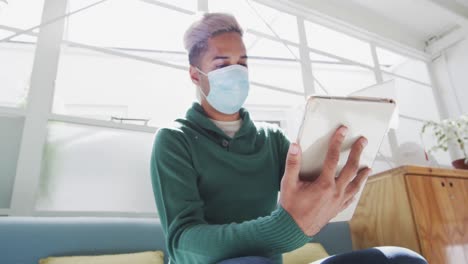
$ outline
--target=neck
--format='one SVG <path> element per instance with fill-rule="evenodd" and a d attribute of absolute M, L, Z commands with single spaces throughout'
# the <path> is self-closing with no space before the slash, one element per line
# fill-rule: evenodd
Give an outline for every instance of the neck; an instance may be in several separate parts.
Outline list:
<path fill-rule="evenodd" d="M 204 99 L 202 99 L 201 105 L 208 117 L 214 120 L 221 121 L 235 121 L 240 119 L 240 115 L 239 112 L 237 112 L 233 114 L 225 114 L 220 112 L 215 109 Z"/>

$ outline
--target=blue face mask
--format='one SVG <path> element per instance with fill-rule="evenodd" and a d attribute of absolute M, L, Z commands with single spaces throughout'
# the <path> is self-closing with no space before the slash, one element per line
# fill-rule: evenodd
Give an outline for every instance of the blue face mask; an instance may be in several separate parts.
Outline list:
<path fill-rule="evenodd" d="M 208 77 L 210 88 L 211 89 L 207 97 L 199 87 L 201 92 L 213 108 L 222 113 L 227 114 L 233 114 L 239 111 L 248 96 L 249 90 L 249 82 L 247 67 L 235 64 L 211 71 L 207 74 L 196 68 L 200 73 Z"/>

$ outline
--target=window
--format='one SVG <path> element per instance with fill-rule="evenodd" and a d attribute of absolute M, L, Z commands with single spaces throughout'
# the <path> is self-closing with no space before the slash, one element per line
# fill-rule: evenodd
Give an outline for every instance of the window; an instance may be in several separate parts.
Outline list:
<path fill-rule="evenodd" d="M 3 7 L 1 11 L 0 22 L 1 27 L 13 27 L 25 30 L 31 27 L 35 26 L 40 23 L 44 1 L 42 0 L 38 0 L 33 2 L 26 0 L 17 0 L 13 1 L 8 1 L 8 4 Z M 3 37 L 6 35 L 2 35 L 2 39 Z"/>
<path fill-rule="evenodd" d="M 241 1 L 219 0 L 209 0 L 209 12 L 224 12 L 233 14 L 247 33 L 255 34 L 259 33 L 274 37 L 275 35 L 268 26 L 273 27 L 276 34 L 278 34 L 280 38 L 297 43 L 299 42 L 299 36 L 297 26 L 296 17 L 289 14 L 252 1 Z"/>
<path fill-rule="evenodd" d="M 376 51 L 381 69 L 385 72 L 395 74 L 396 76 L 400 76 L 404 77 L 424 83 L 430 85 L 431 83 L 427 66 L 425 62 L 418 60 L 409 58 L 390 51 L 382 48 L 377 47 Z M 385 75 L 385 79 L 389 79 L 392 78 L 391 75 Z"/>
<path fill-rule="evenodd" d="M 245 31 L 244 40 L 249 58 L 249 74 L 252 84 L 251 91 L 246 103 L 247 107 L 251 106 L 266 105 L 289 106 L 301 103 L 304 99 L 304 87 L 303 83 L 300 63 L 295 59 L 299 57 L 299 52 L 297 46 L 288 45 L 277 39 L 276 34 L 283 39 L 295 43 L 299 42 L 296 17 L 254 2 L 239 1 L 214 0 L 210 2 L 210 11 L 217 12 L 225 12 L 232 13 L 236 18 Z M 280 76 L 280 78 L 271 78 L 271 76 Z M 274 33 L 270 27 L 274 28 Z"/>
<path fill-rule="evenodd" d="M 110 121 L 112 117 L 127 118 L 148 119 L 151 126 L 161 126 L 182 115 L 195 97 L 195 89 L 189 78 L 188 72 L 182 67 L 187 67 L 188 63 L 182 42 L 182 35 L 195 18 L 194 1 L 163 2 L 159 1 L 131 1 L 118 0 L 106 2 L 69 17 L 67 21 L 67 28 L 64 37 L 68 42 L 62 46 L 53 109 L 53 113 Z M 71 10 L 76 10 L 81 1 L 69 1 Z M 169 67 L 160 63 L 176 65 L 176 67 Z M 172 104 L 175 100 L 179 104 Z"/>
<path fill-rule="evenodd" d="M 433 91 L 431 86 L 422 85 L 418 83 L 411 81 L 399 78 L 394 78 L 397 96 L 397 101 L 399 106 L 400 114 L 406 117 L 414 118 L 424 120 L 434 120 L 436 121 L 440 119 L 437 105 L 435 99 Z"/>
<path fill-rule="evenodd" d="M 41 183 L 36 208 L 40 210 L 53 211 L 93 211 L 132 212 L 141 213 L 154 212 L 156 208 L 153 196 L 149 171 L 153 137 L 151 133 L 128 131 L 120 129 L 104 128 L 58 122 L 49 122 L 47 143 L 44 151 L 41 178 Z"/>
<path fill-rule="evenodd" d="M 347 35 L 308 21 L 306 21 L 305 24 L 307 39 L 309 47 L 335 55 L 361 63 L 368 65 L 373 65 L 373 61 L 369 43 L 360 40 Z"/>
<path fill-rule="evenodd" d="M 0 19 L 0 71 L 2 74 L 0 89 L 0 106 L 16 108 L 23 108 L 26 103 L 26 99 L 28 91 L 36 43 L 36 36 L 39 31 L 35 30 L 19 35 L 15 35 L 18 33 L 39 24 L 43 4 L 43 0 L 32 1 L 24 0 L 18 0 L 16 1 L 10 1 L 1 12 Z"/>
<path fill-rule="evenodd" d="M 67 28 L 64 37 L 66 40 L 99 47 L 110 47 L 118 49 L 145 50 L 156 52 L 184 51 L 182 40 L 183 33 L 188 26 L 193 22 L 195 11 L 175 5 L 170 1 L 136 1 L 114 0 L 112 1 L 107 1 L 71 16 L 67 20 Z M 69 7 L 70 11 L 80 9 L 75 6 L 80 4 L 80 0 L 69 0 Z M 195 3 L 195 0 L 188 0 L 186 4 Z"/>
<path fill-rule="evenodd" d="M 155 212 L 149 167 L 154 134 L 158 127 L 164 126 L 185 113 L 195 99 L 196 92 L 188 73 L 188 61 L 182 39 L 185 31 L 207 4 L 210 12 L 232 12 L 244 29 L 244 42 L 248 51 L 251 89 L 246 105 L 254 119 L 279 124 L 292 140 L 296 137 L 301 119 L 305 95 L 313 91 L 318 94 L 347 95 L 386 80 L 395 79 L 395 89 L 400 110 L 400 127 L 384 141 L 373 172 L 376 172 L 402 164 L 402 155 L 398 154 L 399 145 L 409 143 L 422 147 L 417 131 L 425 120 L 439 120 L 436 101 L 425 61 L 401 54 L 380 42 L 373 43 L 343 33 L 299 16 L 292 7 L 275 9 L 267 5 L 269 1 L 187 0 L 145 0 L 135 1 L 117 0 L 101 2 L 92 0 L 68 0 L 67 12 L 77 12 L 65 18 L 65 29 L 61 37 L 58 68 L 56 74 L 51 110 L 42 120 L 48 133 L 41 157 L 42 163 L 38 190 L 31 186 L 30 193 L 39 193 L 35 203 L 36 213 L 45 211 L 53 214 L 72 213 L 146 214 Z M 14 154 L 0 158 L 1 173 L 7 175 L 0 180 L 0 208 L 9 207 L 20 141 L 26 114 L 38 118 L 38 113 L 26 113 L 22 108 L 26 104 L 38 30 L 34 30 L 0 43 L 0 70 L 3 74 L 0 87 L 0 131 L 11 138 L 0 140 L 1 147 Z M 16 0 L 10 2 L 0 18 L 0 39 L 39 24 L 44 0 L 36 1 Z M 441 165 L 449 162 L 446 156 L 436 157 Z"/>
<path fill-rule="evenodd" d="M 323 91 L 325 89 L 326 93 L 332 95 L 344 96 L 366 87 L 376 84 L 375 76 L 374 72 L 364 68 L 347 64 L 339 63 L 335 64 L 331 63 L 312 63 L 312 70 L 315 77 L 321 84 L 317 83 L 314 85 Z"/>
<path fill-rule="evenodd" d="M 396 100 L 399 107 L 399 126 L 395 133 L 395 139 L 399 145 L 395 149 L 394 157 L 392 159 L 397 164 L 401 165 L 410 163 L 431 166 L 445 166 L 450 167 L 450 159 L 448 153 L 439 152 L 429 156 L 429 160 L 425 160 L 424 149 L 434 143 L 432 139 L 422 139 L 420 132 L 424 122 L 428 120 L 440 121 L 439 111 L 434 91 L 426 62 L 399 54 L 383 48 L 377 47 L 376 52 L 384 80 L 394 80 L 395 84 Z"/>
<path fill-rule="evenodd" d="M 0 71 L 1 75 L 0 94 L 0 131 L 1 135 L 0 140 L 0 213 L 10 208 L 13 190 L 25 117 L 24 108 L 27 102 L 27 96 L 30 84 L 30 79 L 36 47 L 36 37 L 39 32 L 37 29 L 27 33 L 17 34 L 40 23 L 40 19 L 42 12 L 43 0 L 34 1 L 20 0 L 16 1 L 9 1 L 8 5 L 3 5 L 0 16 Z"/>
<path fill-rule="evenodd" d="M 8 116 L 0 114 L 0 132 L 1 130 L 0 144 L 0 208 L 9 208 L 15 176 L 18 156 L 22 133 L 23 129 L 24 117 L 20 117 Z"/>
<path fill-rule="evenodd" d="M 94 52 L 74 47 L 62 47 L 55 94 L 53 112 L 57 114 L 75 116 L 110 121 L 112 117 L 149 119 L 149 125 L 156 126 L 161 126 L 184 114 L 186 110 L 195 97 L 195 88 L 191 82 L 187 71 L 162 66 L 144 62 L 138 60 Z M 178 104 L 172 104 L 175 100 Z"/>

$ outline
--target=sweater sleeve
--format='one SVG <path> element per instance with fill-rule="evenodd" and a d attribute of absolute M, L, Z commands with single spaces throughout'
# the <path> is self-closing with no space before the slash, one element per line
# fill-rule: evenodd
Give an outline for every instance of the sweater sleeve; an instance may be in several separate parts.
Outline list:
<path fill-rule="evenodd" d="M 166 244 L 168 252 L 172 261 L 178 264 L 214 263 L 224 259 L 255 254 L 259 255 L 276 255 L 293 250 L 305 244 L 311 239 L 298 226 L 292 217 L 280 206 L 268 216 L 263 217 L 239 223 L 233 223 L 218 225 L 208 223 L 204 218 L 203 208 L 204 204 L 197 186 L 198 175 L 193 166 L 189 145 L 179 130 L 163 128 L 159 130 L 155 137 L 151 160 L 151 173 L 153 189 L 159 215 L 166 238 Z"/>

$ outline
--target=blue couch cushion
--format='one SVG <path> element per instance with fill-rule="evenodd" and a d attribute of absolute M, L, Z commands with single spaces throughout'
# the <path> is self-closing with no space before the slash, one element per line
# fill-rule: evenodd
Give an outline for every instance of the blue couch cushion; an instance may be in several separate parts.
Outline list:
<path fill-rule="evenodd" d="M 124 218 L 102 217 L 0 217 L 0 264 L 37 264 L 39 259 L 51 256 L 90 255 L 128 253 L 152 250 L 164 250 L 166 264 L 168 260 L 165 246 L 164 237 L 159 220 L 155 218 Z M 343 222 L 331 223 L 324 227 L 320 233 L 315 236 L 313 242 L 321 243 L 330 255 L 352 251 L 352 247 L 348 222 Z"/>
<path fill-rule="evenodd" d="M 37 263 L 40 258 L 51 256 L 90 255 L 125 253 L 153 250 L 165 250 L 164 238 L 159 220 L 155 219 L 114 218 L 70 217 L 1 217 L 0 222 L 0 263 L 28 264 Z"/>
<path fill-rule="evenodd" d="M 324 247 L 328 254 L 333 255 L 352 251 L 352 241 L 351 237 L 350 228 L 348 222 L 333 222 L 328 224 L 314 237 L 313 242 L 321 243 L 323 247 Z"/>

